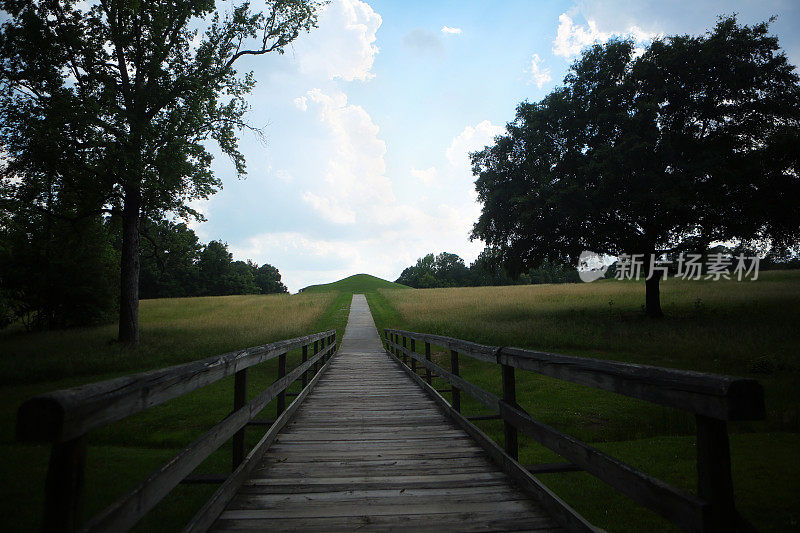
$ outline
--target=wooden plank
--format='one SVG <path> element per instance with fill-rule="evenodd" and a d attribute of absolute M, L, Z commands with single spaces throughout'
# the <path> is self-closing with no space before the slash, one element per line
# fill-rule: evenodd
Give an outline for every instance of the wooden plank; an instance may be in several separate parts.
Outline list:
<path fill-rule="evenodd" d="M 757 381 L 745 378 L 665 368 L 528 350 L 512 347 L 503 347 L 498 356 L 498 348 L 447 337 L 409 332 L 401 330 L 387 330 L 421 341 L 443 346 L 488 363 L 501 363 L 532 372 L 669 406 L 724 420 L 759 420 L 765 417 L 763 389 Z"/>
<path fill-rule="evenodd" d="M 456 531 L 464 533 L 476 531 L 558 531 L 557 524 L 550 518 L 533 516 L 529 513 L 506 513 L 499 517 L 497 512 L 483 512 L 423 514 L 419 515 L 395 515 L 324 518 L 294 518 L 288 517 L 263 520 L 221 520 L 215 524 L 214 531 L 346 531 L 418 531 L 422 533 L 428 533 L 433 530 L 438 531 Z"/>
<path fill-rule="evenodd" d="M 485 480 L 495 481 L 505 479 L 503 472 L 493 471 L 474 474 L 449 473 L 433 475 L 369 476 L 310 478 L 298 479 L 294 477 L 284 478 L 271 477 L 267 478 L 251 478 L 246 481 L 245 485 L 258 485 L 274 487 L 287 486 L 297 489 L 304 486 L 323 485 L 379 485 L 385 488 L 411 485 L 421 488 L 427 486 L 435 486 L 439 485 L 450 486 L 455 482 L 479 482 Z"/>
<path fill-rule="evenodd" d="M 249 492 L 240 494 L 248 494 L 258 496 L 263 502 L 268 503 L 290 502 L 297 503 L 309 502 L 332 503 L 340 501 L 379 499 L 401 499 L 415 497 L 425 498 L 438 497 L 455 497 L 459 499 L 473 497 L 487 498 L 487 493 L 503 497 L 520 493 L 504 481 L 499 481 L 492 484 L 484 484 L 480 486 L 436 488 L 430 488 L 426 489 L 416 488 L 381 490 L 356 490 L 321 492 L 309 492 L 294 494 L 277 494 Z"/>
<path fill-rule="evenodd" d="M 286 403 L 285 388 L 279 392 L 277 396 L 276 407 L 276 415 L 280 416 L 286 408 Z M 278 374 L 277 379 L 279 380 L 286 375 L 286 367 L 287 353 L 279 354 L 278 361 Z M 305 373 L 305 370 L 301 375 Z"/>
<path fill-rule="evenodd" d="M 247 368 L 239 371 L 235 373 L 234 390 L 234 401 L 233 410 L 236 411 L 244 407 L 247 402 Z M 246 432 L 246 427 L 243 427 L 234 434 L 232 444 L 232 470 L 235 470 L 244 459 L 246 455 L 246 444 L 245 440 Z"/>
<path fill-rule="evenodd" d="M 390 474 L 396 476 L 419 475 L 432 476 L 451 473 L 455 470 L 461 473 L 478 473 L 497 472 L 496 465 L 464 465 L 457 461 L 449 463 L 441 460 L 440 464 L 423 469 L 418 466 L 361 466 L 350 464 L 338 467 L 323 463 L 322 467 L 318 464 L 309 465 L 305 464 L 276 465 L 272 468 L 259 471 L 265 476 L 300 477 L 307 479 L 336 476 L 340 477 L 359 478 L 382 474 Z"/>
<path fill-rule="evenodd" d="M 517 407 L 516 394 L 516 387 L 514 367 L 507 365 L 502 365 L 502 384 L 503 402 L 508 405 Z M 504 418 L 504 448 L 506 453 L 516 461 L 518 458 L 518 438 L 517 429 L 503 417 L 501 411 L 501 418 Z"/>
<path fill-rule="evenodd" d="M 368 458 L 380 459 L 386 457 L 396 457 L 401 458 L 412 457 L 437 458 L 486 456 L 484 450 L 476 446 L 471 447 L 445 448 L 439 448 L 432 450 L 421 450 L 416 447 L 409 449 L 399 449 L 355 450 L 344 448 L 337 450 L 327 450 L 322 447 L 310 450 L 297 450 L 293 448 L 284 448 L 279 450 L 271 449 L 275 454 L 285 458 L 298 457 L 307 457 L 310 453 L 314 454 L 315 459 L 323 460 L 327 459 Z"/>
<path fill-rule="evenodd" d="M 196 514 L 183 530 L 184 533 L 206 532 L 233 496 L 238 488 L 256 465 L 257 462 L 270 446 L 280 431 L 288 422 L 318 382 L 334 358 L 332 358 L 315 374 L 308 384 L 270 428 L 249 454 L 245 460 L 228 478 Z M 304 372 L 323 355 L 319 353 L 298 368 L 305 366 Z"/>
<path fill-rule="evenodd" d="M 680 490 L 637 470 L 623 462 L 599 450 L 536 420 L 501 401 L 500 408 L 504 419 L 535 439 L 541 444 L 567 459 L 616 489 L 687 530 L 694 531 L 703 531 L 709 505 L 704 500 Z"/>
<path fill-rule="evenodd" d="M 86 444 L 86 437 L 82 436 L 67 442 L 56 442 L 52 446 L 48 469 L 45 482 L 45 499 L 44 512 L 42 518 L 42 527 L 44 531 L 63 532 L 71 532 L 76 530 L 80 520 L 85 478 Z"/>
<path fill-rule="evenodd" d="M 223 520 L 239 520 L 280 518 L 290 516 L 298 518 L 313 517 L 374 516 L 412 514 L 434 514 L 441 513 L 443 508 L 440 502 L 425 503 L 381 504 L 370 504 L 366 502 L 357 502 L 353 503 L 341 503 L 334 506 L 314 506 L 302 504 L 285 504 L 282 509 L 266 508 L 253 508 L 231 509 L 225 510 L 219 517 Z M 511 512 L 532 512 L 532 506 L 528 500 L 494 501 L 473 501 L 461 502 L 450 499 L 446 509 L 450 512 L 469 512 L 492 511 L 499 514 Z"/>
<path fill-rule="evenodd" d="M 298 454 L 290 456 L 275 454 L 269 454 L 256 470 L 263 473 L 276 472 L 278 468 L 307 469 L 311 476 L 329 469 L 354 468 L 385 468 L 395 470 L 416 468 L 421 471 L 427 468 L 437 468 L 441 466 L 452 468 L 457 465 L 462 465 L 466 467 L 475 467 L 482 466 L 495 468 L 494 464 L 490 462 L 483 456 L 461 457 L 446 457 L 442 459 L 433 459 L 423 456 L 419 457 L 415 456 L 407 457 L 398 456 L 368 457 L 350 457 L 346 458 L 336 457 L 318 458 L 304 457 Z"/>
<path fill-rule="evenodd" d="M 731 469 L 730 448 L 726 422 L 700 415 L 696 416 L 697 433 L 697 451 L 698 495 L 710 503 L 710 511 L 708 517 L 707 531 L 732 531 L 736 529 L 737 513 L 735 506 Z"/>
<path fill-rule="evenodd" d="M 244 369 L 271 359 L 331 333 L 329 331 L 241 350 L 159 370 L 150 371 L 40 395 L 25 402 L 18 410 L 16 432 L 20 441 L 67 441 L 101 427 L 210 384 Z"/>

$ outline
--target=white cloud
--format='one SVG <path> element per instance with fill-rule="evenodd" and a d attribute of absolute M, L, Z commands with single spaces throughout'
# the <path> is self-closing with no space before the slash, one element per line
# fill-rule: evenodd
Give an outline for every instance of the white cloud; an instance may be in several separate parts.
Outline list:
<path fill-rule="evenodd" d="M 528 83 L 535 83 L 539 89 L 546 83 L 550 82 L 552 79 L 550 68 L 542 68 L 542 60 L 538 54 L 533 54 L 531 58 L 531 64 L 530 69 L 526 71 L 531 74 L 531 78 Z"/>
<path fill-rule="evenodd" d="M 293 101 L 296 107 L 303 111 L 307 111 L 307 97 L 303 96 L 304 97 L 299 97 L 294 99 Z"/>
<path fill-rule="evenodd" d="M 623 30 L 601 31 L 594 19 L 587 19 L 587 26 L 575 24 L 572 18 L 566 12 L 559 15 L 559 24 L 556 38 L 553 42 L 552 50 L 554 54 L 569 58 L 579 55 L 584 47 L 591 45 L 597 42 L 603 42 L 615 37 L 631 37 L 636 43 L 641 45 L 654 38 L 659 37 L 660 34 L 648 32 L 634 24 Z"/>
<path fill-rule="evenodd" d="M 445 25 L 441 28 L 441 32 L 447 34 L 459 34 L 463 33 L 461 28 L 453 27 L 449 27 Z"/>
<path fill-rule="evenodd" d="M 356 218 L 353 210 L 341 205 L 336 198 L 326 197 L 321 197 L 307 190 L 303 195 L 303 200 L 311 205 L 324 218 L 336 224 L 353 224 Z"/>
<path fill-rule="evenodd" d="M 319 17 L 318 28 L 295 43 L 295 50 L 301 72 L 326 79 L 339 78 L 346 81 L 360 80 L 365 81 L 375 76 L 371 71 L 375 56 L 379 50 L 375 44 L 377 31 L 382 23 L 382 18 L 367 3 L 356 0 L 336 0 L 324 7 Z"/>
<path fill-rule="evenodd" d="M 474 126 L 467 126 L 459 135 L 455 137 L 446 151 L 446 157 L 452 165 L 460 170 L 470 172 L 469 152 L 476 151 L 491 143 L 494 137 L 500 134 L 504 131 L 503 127 L 494 125 L 489 120 L 485 120 Z"/>
<path fill-rule="evenodd" d="M 311 196 L 304 196 L 314 207 L 327 213 L 327 218 L 335 217 L 339 223 L 353 223 L 359 215 L 381 209 L 382 205 L 395 200 L 391 182 L 387 176 L 385 160 L 386 146 L 384 141 L 378 137 L 379 129 L 363 107 L 348 103 L 347 96 L 341 92 L 327 94 L 318 88 L 308 92 L 309 106 L 313 106 L 318 112 L 319 119 L 330 133 L 330 154 L 324 176 L 328 186 L 323 196 L 336 204 L 327 205 L 320 201 L 313 201 Z M 330 215 L 330 208 L 345 214 Z"/>
<path fill-rule="evenodd" d="M 310 284 L 326 283 L 360 272 L 368 273 L 393 281 L 401 271 L 426 253 L 446 251 L 460 255 L 468 264 L 484 249 L 480 241 L 469 242 L 466 237 L 471 229 L 475 212 L 441 204 L 427 211 L 414 206 L 393 204 L 389 210 L 392 225 L 370 227 L 368 234 L 353 238 L 318 238 L 299 232 L 280 232 L 264 233 L 250 237 L 239 243 L 231 243 L 230 248 L 235 257 L 251 258 L 259 263 L 268 262 L 280 269 L 285 284 L 294 292 Z M 282 264 L 300 264 L 303 268 L 284 269 Z"/>
<path fill-rule="evenodd" d="M 427 169 L 421 170 L 412 168 L 411 173 L 414 177 L 421 181 L 424 185 L 429 186 L 434 184 L 436 180 L 437 172 L 436 168 L 432 166 Z"/>
<path fill-rule="evenodd" d="M 280 269 L 283 264 L 304 265 L 300 268 L 281 269 L 286 285 L 293 291 L 311 284 L 328 282 L 354 273 L 365 272 L 387 279 L 395 279 L 401 271 L 426 253 L 446 251 L 460 255 L 468 264 L 483 250 L 483 243 L 467 239 L 480 210 L 471 187 L 463 185 L 471 178 L 467 153 L 481 148 L 504 130 L 487 120 L 466 127 L 456 135 L 443 154 L 444 167 L 412 168 L 410 174 L 422 182 L 434 183 L 447 191 L 439 203 L 420 203 L 420 194 L 405 202 L 398 200 L 386 172 L 384 160 L 386 145 L 379 137 L 380 130 L 363 108 L 348 102 L 347 97 L 339 92 L 328 93 L 316 88 L 307 94 L 309 112 L 314 112 L 331 135 L 324 145 L 315 149 L 330 154 L 325 164 L 324 183 L 305 192 L 301 198 L 329 223 L 343 226 L 340 236 L 321 225 L 309 232 L 274 232 L 257 235 L 230 245 L 236 257 L 247 257 L 259 262 L 269 262 Z"/>

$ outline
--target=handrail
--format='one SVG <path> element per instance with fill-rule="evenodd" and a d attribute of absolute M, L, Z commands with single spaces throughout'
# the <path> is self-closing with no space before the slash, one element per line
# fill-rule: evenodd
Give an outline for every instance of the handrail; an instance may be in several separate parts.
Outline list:
<path fill-rule="evenodd" d="M 557 354 L 511 347 L 488 346 L 449 337 L 411 332 L 397 329 L 386 329 L 386 332 L 444 347 L 484 362 L 497 363 L 584 385 L 617 393 L 723 420 L 761 420 L 765 415 L 763 388 L 756 380 L 751 379 L 628 363 Z"/>
<path fill-rule="evenodd" d="M 499 415 L 504 422 L 505 458 L 500 463 L 504 468 L 514 468 L 518 454 L 518 429 L 571 462 L 567 467 L 574 466 L 586 471 L 688 531 L 722 531 L 748 527 L 735 510 L 731 477 L 727 420 L 760 419 L 765 417 L 763 390 L 757 380 L 547 353 L 511 347 L 493 347 L 449 337 L 386 328 L 384 334 L 387 353 L 400 360 L 415 377 L 418 363 L 426 370 L 426 379 L 417 378 L 421 384 L 431 386 L 431 372 L 454 386 L 450 409 L 466 424 L 472 425 L 460 416 L 460 392 L 465 392 Z M 515 368 L 525 370 L 694 412 L 696 416 L 698 437 L 698 496 L 687 493 L 650 476 L 599 450 L 534 419 L 516 401 Z M 460 377 L 458 359 L 460 353 L 488 363 L 497 364 L 502 368 L 502 398 L 484 390 Z M 451 368 L 448 372 L 431 360 L 431 345 L 449 348 Z M 425 342 L 425 356 L 415 350 L 415 341 Z M 469 431 L 481 433 L 474 425 Z"/>
<path fill-rule="evenodd" d="M 233 436 L 233 470 L 237 470 L 244 460 L 246 451 L 244 434 L 246 427 L 269 402 L 276 398 L 278 416 L 285 412 L 285 390 L 300 377 L 305 391 L 308 387 L 308 372 L 317 373 L 318 365 L 331 358 L 337 347 L 335 329 L 314 334 L 237 351 L 189 363 L 40 395 L 22 404 L 18 411 L 17 436 L 19 440 L 53 442 L 45 488 L 44 531 L 73 531 L 78 528 L 86 452 L 87 432 L 200 388 L 232 374 L 236 377 L 234 385 L 234 411 L 143 481 L 81 527 L 81 531 L 118 531 L 130 529 L 165 496 L 220 446 Z M 249 402 L 246 402 L 247 369 L 252 366 L 278 357 L 278 379 Z M 302 349 L 301 364 L 286 374 L 286 360 L 288 351 Z M 313 345 L 313 354 L 309 357 L 308 348 Z"/>
<path fill-rule="evenodd" d="M 62 442 L 73 439 L 115 421 L 123 419 L 156 405 L 203 387 L 246 368 L 275 358 L 284 353 L 335 334 L 335 329 L 310 335 L 240 350 L 188 363 L 57 391 L 37 396 L 23 403 L 18 412 L 16 432 L 18 440 L 33 442 Z"/>

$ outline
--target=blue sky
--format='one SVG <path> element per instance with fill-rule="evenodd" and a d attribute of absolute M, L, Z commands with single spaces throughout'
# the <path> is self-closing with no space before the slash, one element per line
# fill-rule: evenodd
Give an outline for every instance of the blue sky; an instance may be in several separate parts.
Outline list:
<path fill-rule="evenodd" d="M 738 13 L 741 22 L 752 23 L 778 16 L 771 27 L 793 64 L 800 63 L 800 2 L 793 0 L 660 2 L 656 1 L 553 1 L 443 2 L 334 0 L 321 12 L 318 29 L 299 38 L 284 55 L 255 58 L 239 65 L 240 71 L 252 70 L 258 83 L 249 100 L 252 106 L 248 122 L 265 129 L 265 141 L 243 132 L 240 145 L 249 165 L 247 179 L 239 180 L 225 156 L 216 157 L 213 170 L 223 179 L 224 189 L 206 201 L 193 202 L 208 220 L 192 225 L 202 240 L 225 240 L 236 258 L 276 265 L 291 291 L 362 272 L 393 280 L 421 255 L 445 251 L 459 254 L 469 264 L 482 249 L 482 242 L 469 242 L 468 234 L 479 213 L 467 153 L 487 145 L 514 115 L 516 105 L 523 100 L 537 101 L 559 84 L 584 45 L 616 35 L 630 35 L 642 44 L 655 36 L 682 33 L 699 34 L 713 27 L 719 14 Z"/>

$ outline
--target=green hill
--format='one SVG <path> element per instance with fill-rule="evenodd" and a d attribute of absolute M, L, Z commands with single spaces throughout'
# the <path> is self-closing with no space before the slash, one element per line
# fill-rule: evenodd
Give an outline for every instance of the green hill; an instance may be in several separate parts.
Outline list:
<path fill-rule="evenodd" d="M 300 290 L 300 292 L 307 293 L 332 292 L 343 292 L 360 293 L 373 292 L 380 288 L 393 289 L 410 289 L 410 287 L 389 281 L 367 274 L 356 274 L 332 283 L 308 286 Z"/>

